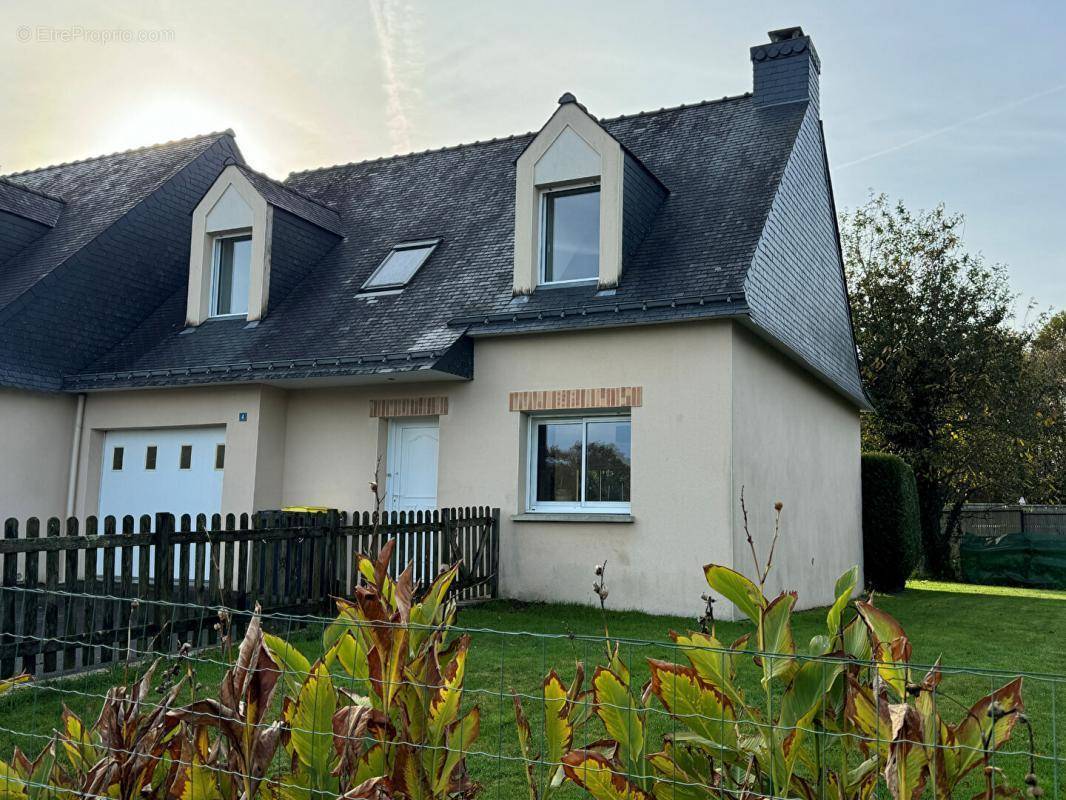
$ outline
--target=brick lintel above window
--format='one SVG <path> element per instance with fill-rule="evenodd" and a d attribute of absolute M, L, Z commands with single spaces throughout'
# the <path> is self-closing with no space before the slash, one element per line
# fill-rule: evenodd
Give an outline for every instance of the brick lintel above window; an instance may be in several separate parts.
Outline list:
<path fill-rule="evenodd" d="M 562 410 L 609 409 L 629 408 L 642 406 L 642 386 L 637 386 L 624 387 L 551 390 L 512 392 L 509 396 L 509 410 L 515 412 L 554 411 Z"/>
<path fill-rule="evenodd" d="M 374 418 L 386 418 L 432 416 L 446 415 L 448 411 L 448 398 L 444 396 L 425 396 L 423 397 L 371 400 L 370 407 L 370 416 Z"/>

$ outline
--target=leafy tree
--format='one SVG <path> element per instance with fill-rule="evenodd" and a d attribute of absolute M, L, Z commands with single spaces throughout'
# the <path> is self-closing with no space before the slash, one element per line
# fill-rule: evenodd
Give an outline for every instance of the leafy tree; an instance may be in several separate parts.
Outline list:
<path fill-rule="evenodd" d="M 1013 500 L 1032 486 L 1038 442 L 1043 431 L 1040 414 L 1046 403 L 1046 372 L 1030 368 L 1031 330 L 1011 327 L 1014 296 L 1010 291 L 1005 268 L 965 251 L 961 237 L 965 218 L 939 207 L 915 213 L 878 195 L 856 210 L 842 215 L 841 234 L 862 376 L 877 413 L 864 417 L 863 434 L 865 449 L 895 452 L 913 466 L 917 484 L 926 568 L 936 576 L 952 573 L 950 533 L 965 501 L 978 499 Z M 949 525 L 942 529 L 942 512 L 949 509 Z"/>
<path fill-rule="evenodd" d="M 1033 466 L 1034 473 L 1042 478 L 1042 493 L 1032 492 L 1030 500 L 1059 504 L 1066 503 L 1066 311 L 1061 311 L 1049 318 L 1036 334 L 1028 355 L 1027 366 L 1033 380 L 1039 381 L 1046 391 L 1046 402 L 1038 412 L 1041 434 L 1036 444 Z"/>

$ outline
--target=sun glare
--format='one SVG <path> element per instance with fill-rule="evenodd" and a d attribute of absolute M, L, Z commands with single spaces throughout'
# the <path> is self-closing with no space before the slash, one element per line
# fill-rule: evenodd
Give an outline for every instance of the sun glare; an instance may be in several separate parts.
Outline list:
<path fill-rule="evenodd" d="M 198 99 L 186 97 L 167 97 L 157 96 L 148 102 L 128 109 L 117 117 L 108 134 L 117 149 L 126 149 L 224 129 L 231 126 L 233 121 L 224 120 L 216 108 Z"/>

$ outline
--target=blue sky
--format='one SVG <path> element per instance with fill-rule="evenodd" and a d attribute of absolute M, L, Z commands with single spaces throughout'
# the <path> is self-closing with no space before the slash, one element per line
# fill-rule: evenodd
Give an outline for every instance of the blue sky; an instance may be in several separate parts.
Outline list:
<path fill-rule="evenodd" d="M 851 208 L 876 191 L 921 208 L 941 202 L 967 215 L 967 246 L 1008 265 L 1014 289 L 1043 308 L 1066 308 L 1066 258 L 1061 242 L 1066 219 L 1066 6 L 1060 2 L 737 3 L 733 2 L 395 2 L 336 0 L 302 4 L 285 2 L 77 3 L 70 0 L 14 1 L 0 7 L 0 73 L 15 77 L 0 84 L 0 171 L 6 172 L 231 126 L 251 164 L 279 178 L 294 170 L 538 129 L 563 91 L 573 91 L 594 115 L 609 116 L 740 93 L 752 88 L 748 46 L 765 41 L 766 30 L 798 24 L 813 36 L 823 64 L 822 109 L 838 205 Z M 112 30 L 128 31 L 149 41 L 104 41 Z"/>

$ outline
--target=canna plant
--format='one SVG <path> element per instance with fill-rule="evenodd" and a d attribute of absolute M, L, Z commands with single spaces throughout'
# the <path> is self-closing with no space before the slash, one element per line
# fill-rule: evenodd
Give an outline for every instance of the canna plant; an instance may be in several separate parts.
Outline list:
<path fill-rule="evenodd" d="M 443 571 L 416 601 L 411 565 L 394 581 L 387 573 L 395 541 L 388 542 L 375 560 L 359 555 L 356 564 L 365 584 L 357 588 L 353 601 L 337 599 L 338 619 L 324 632 L 325 663 L 338 663 L 356 685 L 367 689 L 367 695 L 349 694 L 350 703 L 333 718 L 333 729 L 338 761 L 352 786 L 344 795 L 351 800 L 368 780 L 375 791 L 406 800 L 439 800 L 474 797 L 481 787 L 469 777 L 464 758 L 478 736 L 481 715 L 476 705 L 462 714 L 463 691 L 470 636 L 450 636 L 456 613 L 455 601 L 446 595 L 458 572 L 458 564 Z"/>
<path fill-rule="evenodd" d="M 282 731 L 282 720 L 269 721 L 272 704 L 281 673 L 281 667 L 267 646 L 261 624 L 261 608 L 257 605 L 237 654 L 236 662 L 223 677 L 219 699 L 203 698 L 173 712 L 171 717 L 190 726 L 194 740 L 207 735 L 206 729 L 217 729 L 221 734 L 214 753 L 210 754 L 209 763 L 215 767 L 223 797 L 251 800 L 255 797 L 278 748 Z"/>
<path fill-rule="evenodd" d="M 586 693 L 582 693 L 584 677 L 584 664 L 578 661 L 574 679 L 569 688 L 553 668 L 542 683 L 543 753 L 532 754 L 533 731 L 518 693 L 512 687 L 511 692 L 513 700 L 519 744 L 525 767 L 530 800 L 549 800 L 564 782 L 566 777 L 562 762 L 563 756 L 572 748 L 576 734 L 585 726 L 591 715 Z M 595 744 L 588 749 L 595 749 Z"/>
<path fill-rule="evenodd" d="M 648 658 L 650 681 L 637 689 L 615 650 L 608 666 L 597 669 L 593 681 L 594 708 L 611 742 L 569 752 L 562 758 L 566 777 L 598 800 L 698 800 L 713 798 L 799 797 L 808 800 L 868 800 L 881 782 L 895 800 L 917 800 L 929 787 L 936 800 L 957 797 L 966 776 L 983 765 L 984 791 L 974 797 L 981 800 L 1018 795 L 991 761 L 991 754 L 1008 742 L 1016 724 L 1026 724 L 1019 678 L 976 702 L 954 726 L 943 722 L 937 711 L 938 666 L 918 681 L 909 668 L 911 646 L 898 622 L 868 601 L 851 602 L 859 575 L 854 567 L 838 579 L 824 632 L 799 645 L 791 629 L 796 593 L 766 597 L 765 586 L 774 554 L 772 545 L 766 568 L 761 570 L 750 535 L 757 579 L 753 580 L 729 568 L 712 564 L 703 568 L 710 588 L 729 601 L 750 621 L 753 630 L 728 645 L 718 639 L 712 621 L 708 631 L 670 634 L 689 663 L 679 664 Z M 663 737 L 661 750 L 651 753 L 647 744 L 648 713 L 660 713 L 651 700 L 670 718 L 673 732 Z M 1029 774 L 1030 796 L 1040 796 L 1035 775 Z"/>
<path fill-rule="evenodd" d="M 860 734 L 863 752 L 873 752 L 883 765 L 886 783 L 895 798 L 921 797 L 928 783 L 933 797 L 943 800 L 954 797 L 961 783 L 977 766 L 983 766 L 984 792 L 977 796 L 991 798 L 1013 794 L 1001 770 L 990 763 L 992 754 L 1007 744 L 1017 724 L 1030 725 L 1024 713 L 1021 678 L 1015 679 L 970 706 L 955 725 L 946 723 L 939 714 L 938 692 L 943 697 L 941 669 L 938 662 L 919 681 L 909 666 L 912 647 L 900 623 L 868 601 L 854 604 L 869 633 L 876 672 L 874 680 L 866 683 L 848 675 L 846 717 L 852 729 Z M 1036 788 L 1036 776 L 1030 772 L 1029 785 Z"/>

